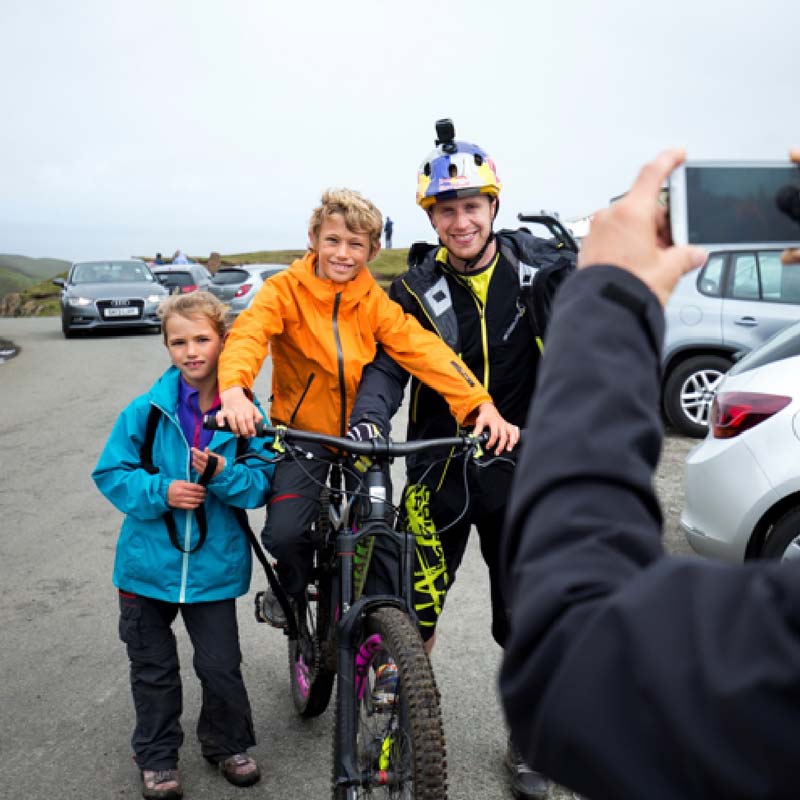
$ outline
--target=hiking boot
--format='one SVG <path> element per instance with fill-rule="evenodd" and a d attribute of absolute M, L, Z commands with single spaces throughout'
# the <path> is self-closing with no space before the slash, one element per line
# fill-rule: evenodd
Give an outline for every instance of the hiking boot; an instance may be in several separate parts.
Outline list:
<path fill-rule="evenodd" d="M 178 769 L 158 770 L 150 770 L 142 769 L 141 773 L 142 783 L 142 796 L 148 800 L 180 800 L 183 795 Z"/>
<path fill-rule="evenodd" d="M 275 628 L 285 630 L 287 627 L 287 619 L 276 595 L 270 587 L 265 591 L 256 593 L 255 600 L 255 617 L 258 622 L 265 622 Z M 289 598 L 290 605 L 293 599 Z"/>
<path fill-rule="evenodd" d="M 375 668 L 375 679 L 372 691 L 371 697 L 373 705 L 378 708 L 386 708 L 394 706 L 397 698 L 398 676 L 398 670 L 396 665 L 391 659 Z"/>
<path fill-rule="evenodd" d="M 255 759 L 250 756 L 246 753 L 238 753 L 228 757 L 223 760 L 218 762 L 217 766 L 224 777 L 232 784 L 239 787 L 245 787 L 250 786 L 258 782 L 261 776 L 260 769 Z"/>
<path fill-rule="evenodd" d="M 509 739 L 509 744 L 505 763 L 511 773 L 510 786 L 513 796 L 519 800 L 543 800 L 547 797 L 550 784 L 549 780 L 539 773 L 531 769 L 524 761 L 518 750 Z"/>

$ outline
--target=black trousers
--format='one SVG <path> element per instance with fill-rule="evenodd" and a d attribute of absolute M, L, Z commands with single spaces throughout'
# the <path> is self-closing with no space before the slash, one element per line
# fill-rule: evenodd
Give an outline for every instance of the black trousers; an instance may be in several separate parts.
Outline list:
<path fill-rule="evenodd" d="M 334 454 L 322 447 L 306 446 L 322 459 L 285 460 L 278 464 L 274 473 L 265 526 L 262 533 L 264 547 L 278 560 L 277 574 L 285 591 L 299 600 L 303 600 L 313 564 L 314 545 L 310 529 L 319 516 L 321 493 L 327 479 L 330 466 L 336 459 Z M 385 594 L 397 594 L 399 587 L 399 560 L 397 549 L 383 537 L 376 537 L 364 590 L 366 595 Z M 355 481 L 348 477 L 346 483 L 348 489 L 353 490 Z M 390 486 L 386 497 L 391 495 Z"/>
<path fill-rule="evenodd" d="M 255 744 L 252 714 L 240 667 L 241 661 L 236 614 L 235 599 L 204 603 L 176 604 L 139 596 L 119 591 L 120 611 L 119 636 L 126 645 L 130 663 L 130 679 L 136 715 L 136 723 L 131 741 L 136 762 L 141 769 L 171 769 L 176 767 L 183 736 L 180 720 L 182 709 L 182 687 L 176 642 L 171 625 L 180 611 L 194 649 L 194 668 L 202 687 L 202 704 L 197 726 L 197 734 L 203 756 L 215 763 L 234 753 L 243 752 Z"/>
<path fill-rule="evenodd" d="M 454 460 L 441 484 L 435 482 L 441 475 L 429 473 L 427 482 L 409 484 L 405 489 L 404 501 L 406 522 L 416 537 L 416 551 L 414 581 L 414 602 L 422 638 L 426 641 L 433 636 L 448 593 L 453 586 L 467 546 L 472 526 L 477 529 L 482 557 L 488 568 L 490 584 L 491 618 L 491 633 L 498 646 L 504 647 L 509 629 L 508 615 L 504 600 L 500 566 L 501 537 L 514 466 L 510 459 L 495 463 L 488 468 L 469 463 L 465 476 L 462 461 Z"/>

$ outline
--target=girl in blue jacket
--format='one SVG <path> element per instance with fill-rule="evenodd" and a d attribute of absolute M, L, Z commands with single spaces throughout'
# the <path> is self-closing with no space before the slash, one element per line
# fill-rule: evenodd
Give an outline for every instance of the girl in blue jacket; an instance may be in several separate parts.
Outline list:
<path fill-rule="evenodd" d="M 125 516 L 117 545 L 113 581 L 119 591 L 121 639 L 127 646 L 136 719 L 132 740 L 135 760 L 141 771 L 144 797 L 169 800 L 183 796 L 177 767 L 178 751 L 183 739 L 180 718 L 182 707 L 181 682 L 175 637 L 170 626 L 180 611 L 194 648 L 194 666 L 202 685 L 202 706 L 196 730 L 203 754 L 233 785 L 250 786 L 260 779 L 259 767 L 246 750 L 255 744 L 252 715 L 242 677 L 235 599 L 249 590 L 251 563 L 249 544 L 233 510 L 264 506 L 273 468 L 260 462 L 235 463 L 237 438 L 229 433 L 204 431 L 201 417 L 219 408 L 216 365 L 224 344 L 226 307 L 205 291 L 165 299 L 160 311 L 164 339 L 172 365 L 147 393 L 135 399 L 119 416 L 92 476 L 99 489 Z M 247 450 L 260 452 L 266 446 L 262 440 L 249 440 Z"/>

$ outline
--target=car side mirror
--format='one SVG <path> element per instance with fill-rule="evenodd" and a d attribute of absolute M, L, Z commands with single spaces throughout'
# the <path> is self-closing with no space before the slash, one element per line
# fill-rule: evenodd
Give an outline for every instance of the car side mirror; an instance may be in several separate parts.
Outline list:
<path fill-rule="evenodd" d="M 51 280 L 51 283 L 63 289 L 66 285 L 65 280 L 60 278 L 55 278 Z"/>

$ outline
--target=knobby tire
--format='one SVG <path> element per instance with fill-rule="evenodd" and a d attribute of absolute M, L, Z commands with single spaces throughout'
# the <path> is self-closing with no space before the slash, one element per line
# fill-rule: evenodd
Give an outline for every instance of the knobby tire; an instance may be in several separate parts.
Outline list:
<path fill-rule="evenodd" d="M 403 798 L 407 800 L 447 800 L 447 771 L 446 748 L 440 708 L 440 699 L 432 668 L 416 628 L 405 612 L 393 607 L 384 607 L 369 613 L 364 621 L 364 629 L 357 651 L 365 640 L 375 634 L 381 635 L 383 651 L 394 659 L 398 669 L 398 696 L 393 711 L 370 715 L 370 687 L 374 677 L 373 669 L 369 669 L 369 684 L 361 701 L 356 700 L 357 726 L 355 760 L 362 774 L 386 768 L 386 764 L 376 764 L 376 752 L 387 737 L 398 746 L 389 748 L 389 771 L 405 773 L 410 779 L 401 785 L 385 786 L 380 785 L 347 787 L 337 785 L 337 770 L 341 744 L 338 734 L 338 722 L 343 709 L 341 681 L 338 686 L 333 744 L 334 761 L 332 793 L 334 800 L 360 800 L 364 798 Z"/>

